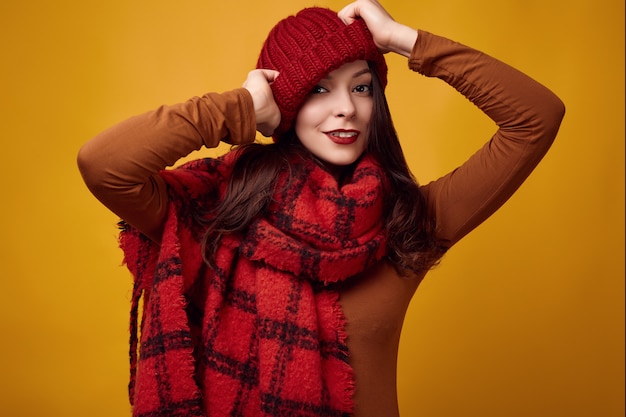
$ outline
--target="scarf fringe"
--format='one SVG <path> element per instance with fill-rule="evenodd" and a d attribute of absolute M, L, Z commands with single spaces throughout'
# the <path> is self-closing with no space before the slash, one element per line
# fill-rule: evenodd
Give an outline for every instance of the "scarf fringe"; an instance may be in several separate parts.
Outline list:
<path fill-rule="evenodd" d="M 346 369 L 343 373 L 337 376 L 338 379 L 342 381 L 344 395 L 342 397 L 341 408 L 347 410 L 354 410 L 354 393 L 356 388 L 354 371 L 350 365 L 349 367 L 349 352 L 348 354 Z M 339 344 L 343 346 L 347 346 L 346 340 L 348 336 L 346 331 L 347 321 L 340 304 L 339 295 L 336 291 L 328 292 L 323 295 L 329 298 L 333 309 L 333 314 L 338 325 L 336 327 L 337 335 Z"/>

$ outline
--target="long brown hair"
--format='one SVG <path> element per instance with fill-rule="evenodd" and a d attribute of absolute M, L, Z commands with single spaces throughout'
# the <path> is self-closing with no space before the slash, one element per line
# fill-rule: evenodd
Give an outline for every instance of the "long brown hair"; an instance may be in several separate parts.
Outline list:
<path fill-rule="evenodd" d="M 370 123 L 366 152 L 371 153 L 388 175 L 389 188 L 385 199 L 386 205 L 382 216 L 387 231 L 388 259 L 400 273 L 414 272 L 419 273 L 433 266 L 446 250 L 436 239 L 434 218 L 428 213 L 424 197 L 406 162 L 391 116 L 386 98 L 374 65 L 368 62 L 372 75 L 373 113 Z M 235 163 L 226 196 L 205 219 L 206 231 L 202 239 L 203 257 L 211 265 L 221 238 L 225 234 L 243 232 L 252 221 L 267 210 L 273 194 L 277 176 L 285 170 L 291 171 L 290 161 L 295 157 L 314 158 L 300 143 L 293 128 L 274 143 L 266 145 L 256 143 L 239 146 L 237 150 L 240 154 Z"/>

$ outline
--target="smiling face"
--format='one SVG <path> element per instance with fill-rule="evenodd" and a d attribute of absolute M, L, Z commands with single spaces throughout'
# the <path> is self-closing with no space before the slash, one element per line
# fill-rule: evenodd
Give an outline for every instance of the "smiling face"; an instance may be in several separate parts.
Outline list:
<path fill-rule="evenodd" d="M 336 70 L 331 72 L 317 84 L 307 98 L 296 117 L 295 130 L 298 137 L 303 146 L 318 158 L 333 165 L 342 166 L 354 163 L 362 154 L 366 147 L 368 129 L 373 107 L 373 101 L 371 89 L 372 77 L 367 61 L 359 60 L 345 64 Z"/>

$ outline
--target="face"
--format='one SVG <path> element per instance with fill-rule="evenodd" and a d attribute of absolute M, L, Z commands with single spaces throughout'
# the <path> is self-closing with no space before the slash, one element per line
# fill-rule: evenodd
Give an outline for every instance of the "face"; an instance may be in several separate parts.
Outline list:
<path fill-rule="evenodd" d="M 309 95 L 298 114 L 295 123 L 295 131 L 302 145 L 321 160 L 336 166 L 343 166 L 351 164 L 357 160 L 365 150 L 369 124 L 373 106 L 373 101 L 371 89 L 372 75 L 366 61 L 360 60 L 345 64 L 322 79 Z"/>

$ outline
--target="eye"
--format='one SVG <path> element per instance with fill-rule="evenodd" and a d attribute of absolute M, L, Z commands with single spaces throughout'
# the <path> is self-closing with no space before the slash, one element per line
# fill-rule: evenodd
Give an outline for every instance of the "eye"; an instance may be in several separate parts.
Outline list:
<path fill-rule="evenodd" d="M 316 85 L 311 91 L 310 93 L 311 95 L 320 94 L 328 91 L 327 89 L 319 85 Z"/>
<path fill-rule="evenodd" d="M 370 95 L 372 90 L 372 86 L 369 84 L 362 84 L 355 86 L 353 90 L 356 94 L 357 93 L 364 95 Z"/>

